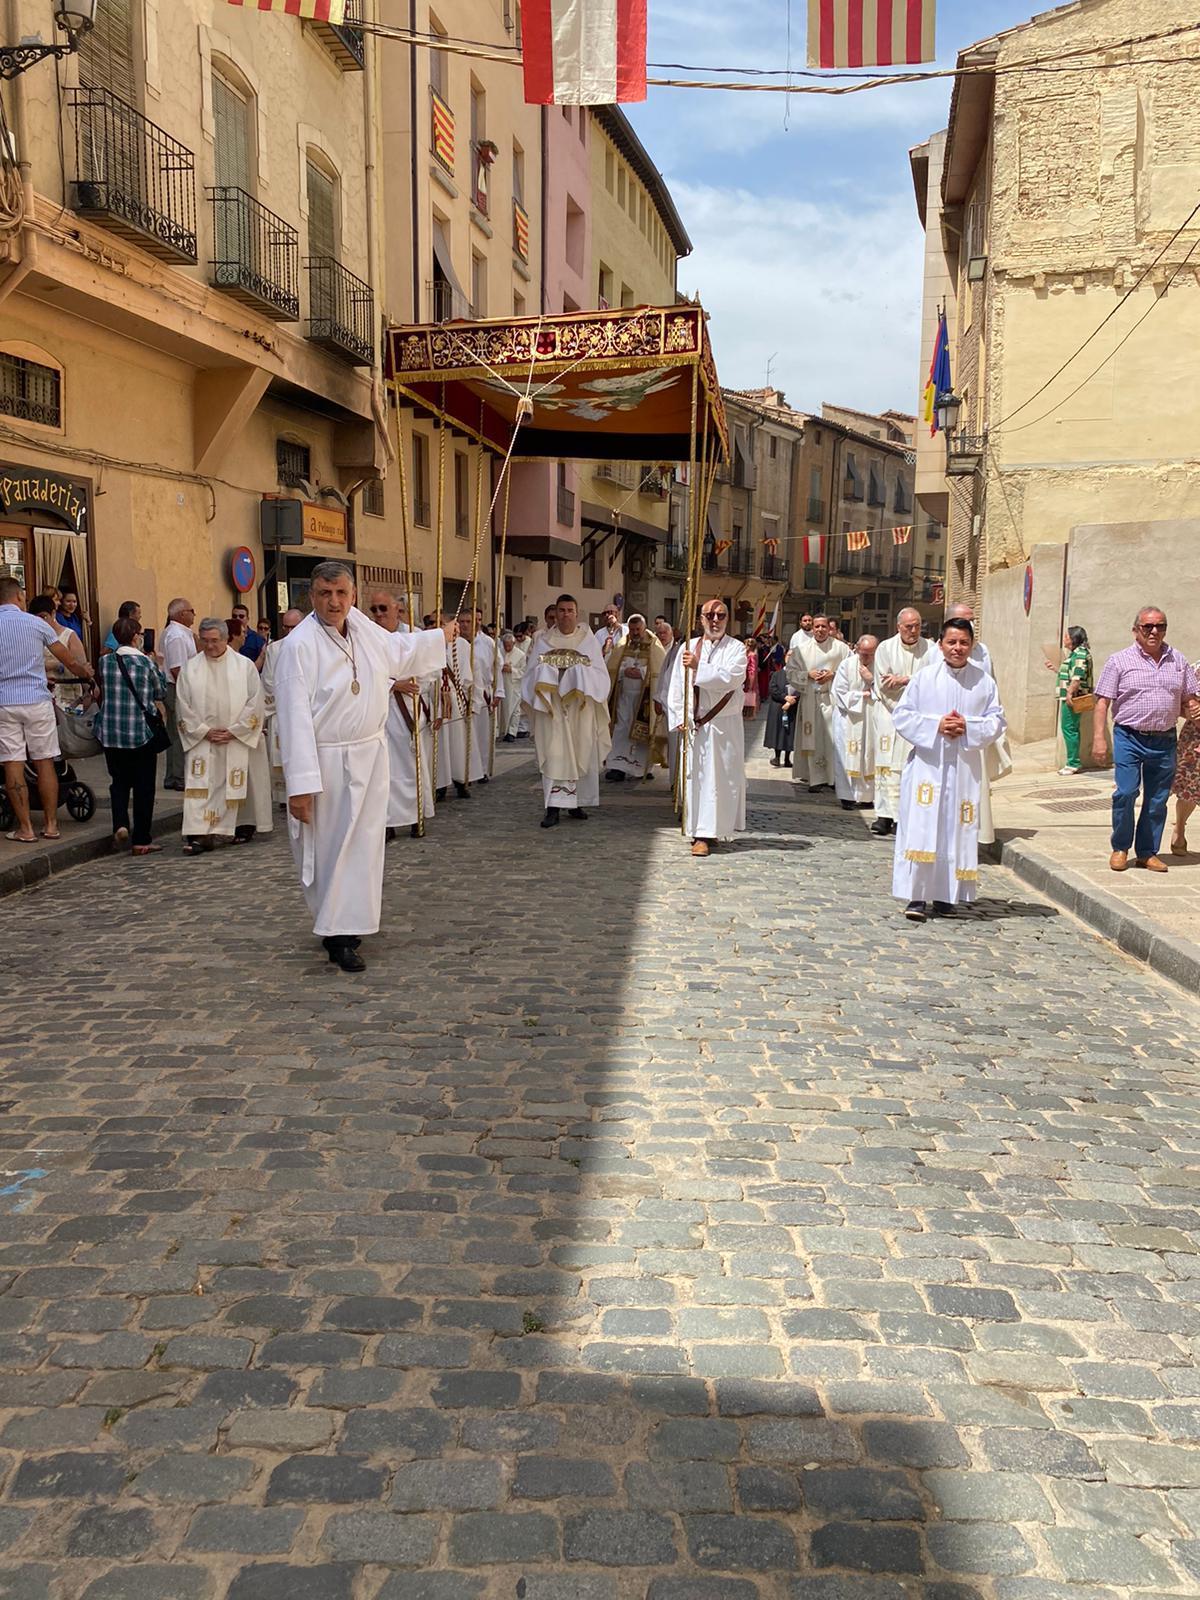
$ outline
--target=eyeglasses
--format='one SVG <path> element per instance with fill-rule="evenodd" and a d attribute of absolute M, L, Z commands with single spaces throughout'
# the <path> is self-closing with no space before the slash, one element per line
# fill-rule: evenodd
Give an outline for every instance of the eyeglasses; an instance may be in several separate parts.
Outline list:
<path fill-rule="evenodd" d="M 707 620 L 715 621 L 722 620 L 726 620 L 728 616 L 727 612 L 721 611 L 719 612 L 705 612 L 701 615 Z"/>
<path fill-rule="evenodd" d="M 383 614 L 387 612 L 389 608 L 386 604 L 382 605 L 372 605 L 367 608 L 371 614 Z"/>
<path fill-rule="evenodd" d="M 1138 626 L 1141 631 L 1150 632 L 1163 632 L 1167 631 L 1167 624 L 1165 621 L 1160 623 L 1140 623 Z"/>

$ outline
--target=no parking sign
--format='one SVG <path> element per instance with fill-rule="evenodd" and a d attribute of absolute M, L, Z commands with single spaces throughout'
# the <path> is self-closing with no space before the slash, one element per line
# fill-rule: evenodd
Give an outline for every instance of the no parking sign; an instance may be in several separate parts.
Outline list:
<path fill-rule="evenodd" d="M 236 548 L 231 554 L 229 567 L 231 584 L 239 594 L 245 594 L 254 588 L 256 579 L 256 562 L 252 551 L 246 546 Z"/>

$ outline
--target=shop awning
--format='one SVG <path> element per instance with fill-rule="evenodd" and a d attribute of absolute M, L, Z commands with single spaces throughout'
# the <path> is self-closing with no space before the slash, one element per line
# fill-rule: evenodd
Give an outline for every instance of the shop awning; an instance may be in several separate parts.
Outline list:
<path fill-rule="evenodd" d="M 388 375 L 402 399 L 503 455 L 518 429 L 513 458 L 687 462 L 707 437 L 710 451 L 727 458 L 728 438 L 724 409 L 702 307 L 686 304 L 665 308 L 647 307 L 556 316 L 392 327 L 387 337 Z M 532 403 L 532 415 L 519 415 L 525 395 Z"/>

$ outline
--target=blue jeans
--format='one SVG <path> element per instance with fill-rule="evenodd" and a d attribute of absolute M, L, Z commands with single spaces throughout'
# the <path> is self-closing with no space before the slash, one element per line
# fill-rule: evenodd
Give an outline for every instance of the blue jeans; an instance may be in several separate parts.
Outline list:
<path fill-rule="evenodd" d="M 1128 851 L 1132 846 L 1137 860 L 1144 860 L 1158 853 L 1167 817 L 1168 803 L 1176 767 L 1176 734 L 1174 730 L 1167 733 L 1143 732 L 1117 724 L 1113 733 L 1115 783 L 1112 805 L 1112 850 Z M 1135 828 L 1135 808 L 1139 794 L 1144 788 L 1144 798 Z"/>

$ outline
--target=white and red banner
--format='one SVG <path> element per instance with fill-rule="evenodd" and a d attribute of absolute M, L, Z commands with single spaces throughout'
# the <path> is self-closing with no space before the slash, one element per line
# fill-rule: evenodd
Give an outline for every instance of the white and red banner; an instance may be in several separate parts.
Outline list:
<path fill-rule="evenodd" d="M 522 16 L 525 100 L 531 104 L 601 105 L 646 100 L 646 56 L 647 0 L 525 0 Z"/>
<path fill-rule="evenodd" d="M 345 22 L 345 0 L 228 0 L 231 4 L 264 12 L 275 12 L 293 15 L 309 20 L 324 22 L 339 26 Z"/>
<path fill-rule="evenodd" d="M 917 64 L 936 58 L 935 28 L 935 0 L 809 0 L 808 65 L 820 68 L 847 68 Z"/>
<path fill-rule="evenodd" d="M 826 536 L 822 535 L 805 536 L 803 540 L 803 560 L 806 565 L 823 565 L 825 558 Z"/>

